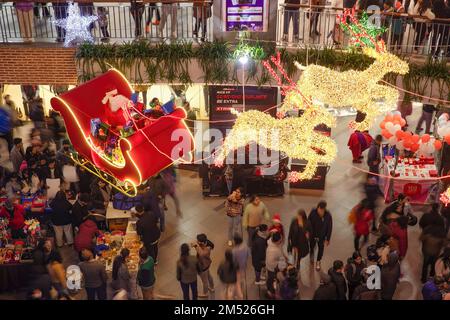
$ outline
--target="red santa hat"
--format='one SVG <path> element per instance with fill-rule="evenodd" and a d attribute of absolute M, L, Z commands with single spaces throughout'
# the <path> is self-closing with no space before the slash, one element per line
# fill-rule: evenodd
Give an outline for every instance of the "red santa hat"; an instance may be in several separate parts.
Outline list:
<path fill-rule="evenodd" d="M 278 213 L 274 214 L 274 215 L 272 219 L 273 223 L 277 223 L 281 224 L 281 217 L 279 213 Z"/>

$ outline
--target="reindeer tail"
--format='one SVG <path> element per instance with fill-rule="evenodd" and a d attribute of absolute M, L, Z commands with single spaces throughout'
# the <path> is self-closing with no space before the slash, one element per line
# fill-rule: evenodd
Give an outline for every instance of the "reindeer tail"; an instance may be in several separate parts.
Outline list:
<path fill-rule="evenodd" d="M 307 67 L 300 64 L 299 62 L 295 61 L 294 64 L 299 70 L 304 71 L 305 71 Z"/>

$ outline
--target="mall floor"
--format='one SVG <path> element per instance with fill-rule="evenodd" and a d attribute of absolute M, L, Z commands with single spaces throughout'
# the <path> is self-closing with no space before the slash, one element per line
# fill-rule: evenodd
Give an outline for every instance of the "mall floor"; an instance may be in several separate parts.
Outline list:
<path fill-rule="evenodd" d="M 180 198 L 183 218 L 178 218 L 175 214 L 173 201 L 168 197 L 168 210 L 166 214 L 167 227 L 161 239 L 156 277 L 155 291 L 158 299 L 181 299 L 182 295 L 180 287 L 175 275 L 175 267 L 181 244 L 193 242 L 198 233 L 206 233 L 208 237 L 216 246 L 212 253 L 212 265 L 211 270 L 216 286 L 215 294 L 210 299 L 223 299 L 222 287 L 216 273 L 217 268 L 224 256 L 224 252 L 227 248 L 227 222 L 224 210 L 224 198 L 203 198 L 201 191 L 201 181 L 195 171 L 178 171 L 177 192 Z M 349 131 L 347 124 L 353 117 L 343 117 L 338 119 L 338 126 L 332 130 L 332 138 L 338 143 L 339 153 L 327 176 L 325 192 L 309 192 L 298 190 L 287 190 L 284 197 L 274 198 L 265 197 L 262 199 L 267 206 L 271 214 L 280 213 L 286 232 L 292 219 L 299 208 L 305 208 L 308 212 L 321 199 L 325 199 L 332 214 L 334 227 L 330 246 L 326 248 L 321 268 L 326 271 L 336 259 L 346 261 L 353 251 L 353 232 L 347 221 L 348 212 L 363 197 L 362 187 L 366 174 L 352 166 L 351 154 L 347 146 Z M 408 253 L 401 266 L 402 277 L 394 299 L 421 299 L 421 284 L 419 279 L 422 262 L 421 247 L 419 243 L 419 228 L 416 226 L 408 229 L 409 243 Z M 314 270 L 306 257 L 301 263 L 300 290 L 300 299 L 311 299 L 315 290 L 319 284 L 319 273 Z M 254 286 L 254 273 L 249 259 L 243 290 L 247 299 L 265 299 L 265 286 Z M 63 248 L 64 263 L 69 265 L 77 262 L 77 257 L 71 248 Z M 23 298 L 23 292 L 1 294 L 0 299 L 12 299 Z M 420 114 L 420 107 L 416 107 L 413 115 L 409 119 L 413 129 Z M 27 136 L 26 127 L 22 127 L 17 134 Z M 424 209 L 415 207 L 415 211 L 420 218 Z M 84 298 L 84 291 L 80 291 L 76 298 Z M 371 133 L 375 134 L 380 131 L 376 125 Z M 2 152 L 0 160 L 6 160 L 7 155 Z M 372 234 L 368 243 L 372 243 L 376 240 Z M 366 169 L 364 162 L 357 167 Z M 201 282 L 199 278 L 198 285 L 201 290 Z"/>

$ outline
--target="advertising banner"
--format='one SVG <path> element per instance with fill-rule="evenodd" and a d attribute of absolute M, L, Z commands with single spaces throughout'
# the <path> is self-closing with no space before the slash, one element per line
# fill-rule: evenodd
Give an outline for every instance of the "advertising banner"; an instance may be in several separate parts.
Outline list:
<path fill-rule="evenodd" d="M 268 32 L 268 26 L 269 0 L 225 0 L 223 3 L 223 29 L 225 32 L 238 31 L 261 32 Z"/>

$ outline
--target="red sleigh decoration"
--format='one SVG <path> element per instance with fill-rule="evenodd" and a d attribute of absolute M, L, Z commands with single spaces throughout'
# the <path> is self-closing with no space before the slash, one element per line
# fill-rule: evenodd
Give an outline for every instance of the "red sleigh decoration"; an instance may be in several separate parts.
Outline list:
<path fill-rule="evenodd" d="M 127 138 L 120 137 L 118 143 L 124 159 L 123 166 L 112 162 L 97 152 L 90 135 L 90 121 L 94 118 L 105 119 L 105 107 L 102 103 L 105 93 L 112 87 L 117 88 L 118 93 L 126 97 L 130 97 L 133 91 L 127 79 L 117 70 L 111 69 L 105 73 L 57 97 L 51 99 L 51 104 L 54 110 L 60 112 L 64 119 L 67 132 L 75 150 L 78 154 L 72 157 L 75 163 L 84 167 L 97 176 L 109 183 L 118 190 L 133 197 L 137 192 L 136 188 L 146 180 L 172 164 L 177 160 L 184 157 L 194 149 L 193 138 L 184 121 L 186 114 L 185 110 L 181 108 L 176 108 L 173 113 L 154 120 Z M 182 129 L 181 134 L 175 134 L 175 138 L 183 136 L 176 141 L 172 141 L 174 131 Z M 187 137 L 189 141 L 184 141 Z"/>

